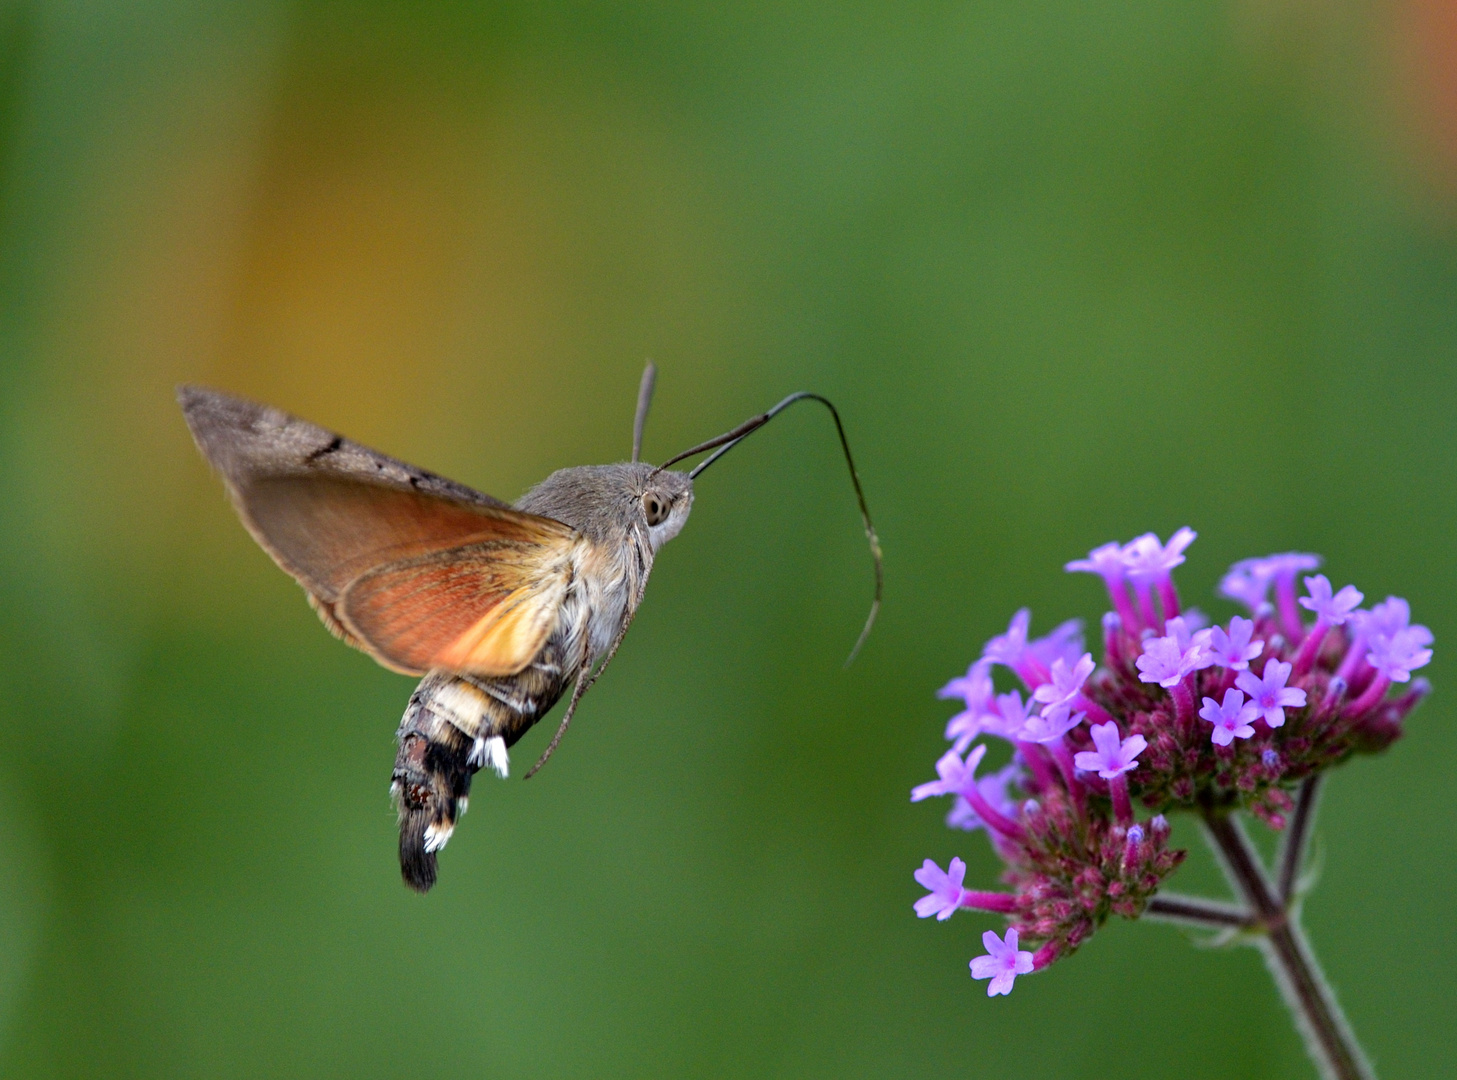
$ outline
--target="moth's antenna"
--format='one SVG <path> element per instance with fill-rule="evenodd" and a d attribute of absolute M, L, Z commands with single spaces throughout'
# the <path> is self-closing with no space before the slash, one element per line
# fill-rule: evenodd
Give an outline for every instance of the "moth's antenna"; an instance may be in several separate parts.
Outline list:
<path fill-rule="evenodd" d="M 873 560 L 875 580 L 873 600 L 866 622 L 856 643 L 845 663 L 846 668 L 852 663 L 867 638 L 876 619 L 881 602 L 883 587 L 882 551 L 869 512 L 841 419 L 835 407 L 828 399 L 811 392 L 800 392 L 790 395 L 764 413 L 754 417 L 728 432 L 698 445 L 671 458 L 658 468 L 665 469 L 681 460 L 709 450 L 716 451 L 688 472 L 689 478 L 694 479 L 746 437 L 763 426 L 798 400 L 812 400 L 823 404 L 829 411 L 834 421 L 856 495 Z"/>
<path fill-rule="evenodd" d="M 632 463 L 640 462 L 644 429 L 655 386 L 656 367 L 650 360 L 645 368 L 641 379 L 634 424 L 633 436 Z"/>

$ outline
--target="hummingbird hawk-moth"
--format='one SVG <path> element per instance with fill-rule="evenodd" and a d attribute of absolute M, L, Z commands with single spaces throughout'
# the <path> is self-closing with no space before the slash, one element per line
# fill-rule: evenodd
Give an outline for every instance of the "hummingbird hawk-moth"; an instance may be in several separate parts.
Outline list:
<path fill-rule="evenodd" d="M 437 879 L 437 857 L 465 809 L 473 775 L 486 765 L 505 777 L 510 748 L 573 687 L 557 732 L 527 778 L 543 765 L 558 745 L 582 696 L 611 661 L 637 612 L 657 551 L 683 528 L 692 507 L 695 478 L 740 440 L 798 400 L 816 400 L 830 409 L 849 468 L 876 568 L 873 605 L 852 657 L 870 630 L 881 598 L 880 551 L 839 416 L 828 400 L 808 392 L 791 395 L 772 409 L 655 467 L 640 460 L 641 441 L 655 373 L 649 364 L 640 387 L 631 462 L 557 470 L 512 506 L 275 409 L 200 387 L 180 387 L 178 398 L 197 445 L 222 478 L 246 529 L 280 567 L 296 579 L 329 631 L 392 670 L 420 677 L 397 732 L 398 750 L 390 787 L 399 816 L 399 856 L 403 880 L 416 891 L 427 892 Z M 709 449 L 717 451 L 686 473 L 668 467 Z"/>

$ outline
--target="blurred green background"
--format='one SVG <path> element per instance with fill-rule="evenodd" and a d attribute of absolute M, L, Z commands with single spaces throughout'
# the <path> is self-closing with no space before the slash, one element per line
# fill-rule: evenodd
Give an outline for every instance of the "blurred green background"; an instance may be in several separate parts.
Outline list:
<path fill-rule="evenodd" d="M 1212 586 L 1232 559 L 1293 548 L 1324 552 L 1334 583 L 1407 596 L 1438 637 L 1434 696 L 1389 755 L 1348 765 L 1331 781 L 1319 828 L 1325 867 L 1306 925 L 1383 1078 L 1455 1076 L 1451 1021 L 1457 984 L 1450 652 L 1456 622 L 1457 16 L 1446 0 L 755 4 L 188 3 L 7 3 L 0 10 L 0 990 L 0 1074 L 9 1077 L 1313 1077 L 1256 953 L 1200 950 L 1167 925 L 1114 923 L 1076 956 L 992 1002 L 966 971 L 992 918 L 916 921 L 913 868 L 960 854 L 985 885 L 997 871 L 984 839 L 945 830 L 940 807 L 907 803 L 944 746 L 938 689 L 1025 603 L 1038 630 L 1103 611 L 1098 582 L 1059 569 L 1099 542 L 1191 524 L 1202 534 L 1179 578 L 1185 597 L 1224 617 Z M 828 394 L 843 411 L 887 553 L 884 618 L 853 669 L 839 670 L 869 600 L 869 560 L 827 419 L 794 411 L 703 477 L 690 526 L 662 555 L 635 630 L 550 767 L 528 785 L 515 778 L 547 741 L 555 715 L 521 744 L 509 783 L 484 778 L 427 899 L 399 884 L 388 785 L 395 727 L 412 685 L 335 642 L 235 520 L 171 401 L 174 383 L 195 380 L 262 399 L 507 499 L 558 467 L 625 457 L 638 373 L 648 356 L 662 369 L 646 452 L 659 460 L 804 387 Z M 1198 850 L 1176 884 L 1223 894 L 1211 862 Z"/>

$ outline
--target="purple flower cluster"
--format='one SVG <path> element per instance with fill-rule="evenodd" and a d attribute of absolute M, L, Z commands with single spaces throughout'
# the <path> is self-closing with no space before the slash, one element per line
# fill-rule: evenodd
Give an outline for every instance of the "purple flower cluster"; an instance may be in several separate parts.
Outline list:
<path fill-rule="evenodd" d="M 1431 660 L 1432 633 L 1411 621 L 1407 602 L 1395 597 L 1362 610 L 1363 594 L 1351 585 L 1334 590 L 1312 555 L 1291 553 L 1237 562 L 1221 582 L 1219 592 L 1249 609 L 1222 626 L 1207 627 L 1196 611 L 1182 611 L 1171 573 L 1197 535 L 1183 527 L 1165 545 L 1154 534 L 1101 546 L 1065 569 L 1098 574 L 1106 583 L 1114 609 L 1103 617 L 1103 665 L 1084 650 L 1079 622 L 1066 622 L 1044 638 L 1030 638 L 1030 612 L 1020 610 L 963 676 L 948 683 L 939 695 L 965 705 L 946 725 L 951 747 L 936 764 L 937 779 L 914 788 L 911 801 L 950 796 L 949 827 L 985 831 L 1006 868 L 1002 879 L 1011 891 L 966 890 L 964 861 L 955 857 L 945 872 L 929 859 L 914 877 L 929 893 L 914 905 L 918 915 L 946 920 L 961 907 L 1000 913 L 1011 923 L 1004 939 L 985 934 L 987 954 L 970 962 L 974 978 L 990 980 L 988 995 L 1009 994 L 1016 976 L 1039 970 L 1077 947 L 1113 913 L 1136 919 L 1186 853 L 1168 848 L 1167 812 L 1180 809 L 1248 809 L 1279 829 L 1293 804 L 1287 789 L 1356 753 L 1381 751 L 1401 735 L 1402 721 L 1429 689 L 1410 674 Z M 998 771 L 976 775 L 988 750 L 983 735 L 1011 744 L 1011 761 Z M 996 666 L 1008 668 L 1026 688 L 999 694 L 992 677 Z M 1392 683 L 1409 683 L 1404 693 L 1391 694 Z M 1153 815 L 1139 822 L 1134 804 Z"/>

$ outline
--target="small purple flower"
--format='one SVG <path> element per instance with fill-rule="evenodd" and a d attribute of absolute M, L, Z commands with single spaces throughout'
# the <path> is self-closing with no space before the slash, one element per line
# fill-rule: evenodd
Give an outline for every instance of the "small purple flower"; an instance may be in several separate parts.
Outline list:
<path fill-rule="evenodd" d="M 1131 579 L 1159 580 L 1167 577 L 1170 571 L 1185 561 L 1183 553 L 1198 535 L 1188 526 L 1178 529 L 1165 546 L 1154 533 L 1148 533 L 1137 538 L 1124 547 L 1123 556 L 1127 572 Z"/>
<path fill-rule="evenodd" d="M 1433 642 L 1433 636 L 1427 627 L 1417 624 L 1408 627 L 1392 635 L 1378 634 L 1371 638 L 1367 661 L 1381 676 L 1396 682 L 1408 682 L 1411 676 L 1411 671 L 1426 665 L 1432 658 L 1433 652 L 1429 647 Z"/>
<path fill-rule="evenodd" d="M 1189 635 L 1181 619 L 1170 619 L 1170 629 L 1176 631 L 1166 636 L 1148 639 L 1144 652 L 1135 661 L 1142 682 L 1155 682 L 1166 688 L 1172 688 L 1191 672 L 1208 666 L 1214 661 L 1208 654 L 1208 630 Z M 1184 638 L 1183 645 L 1179 640 L 1181 630 Z"/>
<path fill-rule="evenodd" d="M 994 637 L 988 641 L 983 651 L 983 660 L 993 663 L 1000 663 L 1015 670 L 1021 662 L 1027 646 L 1027 635 L 1030 624 L 1030 609 L 1022 608 L 1014 614 L 1006 633 Z"/>
<path fill-rule="evenodd" d="M 982 660 L 988 664 L 999 663 L 1011 668 L 1030 688 L 1047 681 L 1050 664 L 1058 658 L 1074 659 L 1083 651 L 1080 620 L 1068 620 L 1044 638 L 1029 640 L 1030 611 L 1024 607 L 1014 615 L 1006 633 L 993 638 L 986 644 Z"/>
<path fill-rule="evenodd" d="M 985 932 L 982 940 L 988 954 L 974 959 L 970 962 L 971 975 L 976 980 L 989 979 L 988 996 L 1005 995 L 1011 992 L 1016 976 L 1031 973 L 1034 965 L 1032 952 L 1018 949 L 1018 932 L 1014 929 L 1008 929 L 1004 941 L 993 931 Z"/>
<path fill-rule="evenodd" d="M 1276 728 L 1285 724 L 1285 708 L 1303 707 L 1308 702 L 1304 689 L 1285 687 L 1293 665 L 1272 658 L 1266 662 L 1262 676 L 1258 677 L 1251 671 L 1241 672 L 1236 679 L 1236 686 L 1248 694 L 1253 705 L 1269 727 Z"/>
<path fill-rule="evenodd" d="M 1243 560 L 1234 563 L 1217 588 L 1220 594 L 1244 604 L 1253 611 L 1267 600 L 1270 583 L 1282 577 L 1292 581 L 1296 573 L 1319 568 L 1321 557 L 1311 554 L 1293 552 Z"/>
<path fill-rule="evenodd" d="M 1066 572 L 1084 572 L 1098 574 L 1107 581 L 1119 582 L 1124 576 L 1127 569 L 1122 545 L 1115 541 L 1093 549 L 1085 559 L 1068 562 L 1065 566 Z"/>
<path fill-rule="evenodd" d="M 963 752 L 972 740 L 984 730 L 986 717 L 995 692 L 990 673 L 990 664 L 983 659 L 971 664 L 966 675 L 952 680 L 938 692 L 938 697 L 945 699 L 961 698 L 966 707 L 948 720 L 945 737 L 955 742 L 958 753 Z"/>
<path fill-rule="evenodd" d="M 1020 733 L 1027 721 L 1032 702 L 1030 698 L 1024 702 L 1019 691 L 1014 690 L 1005 694 L 997 695 L 994 708 L 985 719 L 984 730 L 989 733 L 1008 740 L 1021 739 Z"/>
<path fill-rule="evenodd" d="M 1252 561 L 1258 564 L 1270 579 L 1276 580 L 1287 576 L 1292 582 L 1296 574 L 1306 571 L 1318 569 L 1322 561 L 1320 556 L 1310 553 L 1288 552 L 1269 556 Z"/>
<path fill-rule="evenodd" d="M 1046 744 L 1057 742 L 1065 734 L 1079 724 L 1086 716 L 1085 711 L 1073 712 L 1064 706 L 1047 713 L 1030 715 L 1013 737 L 1019 741 Z"/>
<path fill-rule="evenodd" d="M 930 892 L 915 903 L 914 910 L 921 919 L 935 915 L 939 922 L 949 919 L 959 907 L 965 891 L 962 887 L 966 870 L 965 861 L 953 856 L 946 871 L 942 871 L 932 859 L 925 860 L 921 869 L 915 871 L 914 877 L 917 882 Z"/>
<path fill-rule="evenodd" d="M 1301 606 L 1315 613 L 1318 619 L 1330 626 L 1342 625 L 1350 614 L 1362 602 L 1363 594 L 1350 584 L 1346 586 L 1333 596 L 1330 582 L 1323 574 L 1303 579 L 1309 595 L 1298 600 Z"/>
<path fill-rule="evenodd" d="M 1064 658 L 1059 658 L 1053 661 L 1050 668 L 1051 681 L 1038 687 L 1033 694 L 1034 700 L 1043 704 L 1042 713 L 1045 717 L 1060 707 L 1070 708 L 1079 695 L 1086 680 L 1096 667 L 1090 653 L 1084 653 L 1071 667 Z"/>
<path fill-rule="evenodd" d="M 1073 619 L 1064 622 L 1044 637 L 1027 641 L 1026 653 L 1036 660 L 1045 671 L 1059 660 L 1072 665 L 1084 650 L 1081 619 Z"/>
<path fill-rule="evenodd" d="M 955 749 L 950 750 L 937 761 L 936 768 L 939 779 L 919 785 L 911 792 L 911 802 L 918 802 L 931 797 L 961 793 L 974 782 L 976 769 L 988 748 L 983 744 L 974 748 L 963 762 Z"/>
<path fill-rule="evenodd" d="M 1021 784 L 1025 771 L 1021 758 L 1014 755 L 1014 759 L 1001 769 L 975 780 L 976 789 L 991 807 L 1007 818 L 1014 820 L 1019 816 L 1021 808 L 1019 800 L 1012 798 L 1008 791 L 1012 786 Z M 964 795 L 958 795 L 945 821 L 948 827 L 969 831 L 984 828 L 985 824 Z"/>
<path fill-rule="evenodd" d="M 1078 752 L 1073 759 L 1077 768 L 1089 772 L 1096 771 L 1100 777 L 1111 780 L 1137 767 L 1137 757 L 1147 746 L 1147 740 L 1141 735 L 1136 734 L 1121 740 L 1117 724 L 1111 722 L 1091 726 L 1091 734 L 1096 750 Z"/>
<path fill-rule="evenodd" d="M 1251 641 L 1254 629 L 1254 621 L 1235 615 L 1231 620 L 1229 630 L 1216 626 L 1210 630 L 1209 645 L 1209 656 L 1216 665 L 1235 671 L 1242 671 L 1248 669 L 1248 661 L 1255 659 L 1262 653 L 1265 644 L 1263 640 Z"/>
<path fill-rule="evenodd" d="M 1251 724 L 1261 713 L 1254 703 L 1246 703 L 1245 696 L 1240 690 L 1232 688 L 1226 691 L 1222 705 L 1209 697 L 1204 697 L 1199 716 L 1214 725 L 1212 740 L 1215 745 L 1227 746 L 1236 738 L 1249 739 L 1255 732 Z"/>
<path fill-rule="evenodd" d="M 970 665 L 965 675 L 951 680 L 937 692 L 938 698 L 945 700 L 962 699 L 970 709 L 979 708 L 989 700 L 992 694 L 992 682 L 989 671 L 990 665 L 984 660 L 978 660 Z"/>
<path fill-rule="evenodd" d="M 1127 569 L 1123 546 L 1115 541 L 1103 545 L 1091 551 L 1087 559 L 1071 561 L 1064 568 L 1069 572 L 1089 572 L 1101 576 L 1120 618 L 1128 627 L 1137 627 L 1136 613 L 1131 605 L 1125 582 Z"/>
<path fill-rule="evenodd" d="M 1222 579 L 1218 588 L 1219 594 L 1245 604 L 1252 612 L 1267 600 L 1271 576 L 1262 559 L 1245 559 L 1234 564 Z"/>
<path fill-rule="evenodd" d="M 1358 631 L 1370 637 L 1381 635 L 1391 637 L 1408 628 L 1410 624 L 1410 608 L 1408 602 L 1402 598 L 1390 596 L 1384 601 L 1376 605 L 1368 612 L 1352 612 L 1351 619 Z"/>
<path fill-rule="evenodd" d="M 1210 650 L 1212 630 L 1198 628 L 1202 616 L 1195 610 L 1185 615 L 1168 619 L 1165 624 L 1167 636 L 1173 636 L 1181 651 L 1192 655 L 1195 671 L 1211 666 L 1214 662 Z"/>

